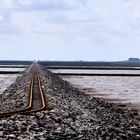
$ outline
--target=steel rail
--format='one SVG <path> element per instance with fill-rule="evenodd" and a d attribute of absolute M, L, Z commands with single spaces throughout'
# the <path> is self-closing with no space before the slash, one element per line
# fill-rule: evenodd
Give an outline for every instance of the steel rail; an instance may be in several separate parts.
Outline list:
<path fill-rule="evenodd" d="M 37 64 L 33 64 L 31 69 L 32 75 L 30 86 L 28 101 L 27 106 L 23 109 L 21 109 L 13 111 L 4 112 L 0 113 L 0 117 L 5 117 L 10 116 L 16 114 L 26 114 L 40 111 L 44 110 L 46 107 L 45 99 L 44 95 L 42 91 L 42 87 L 41 80 L 39 75 L 38 68 L 36 65 Z M 41 107 L 37 109 L 33 110 L 33 98 L 34 94 L 33 93 L 35 81 L 36 78 L 38 85 L 38 92 L 40 93 L 37 95 L 41 97 L 40 103 L 41 101 Z"/>
<path fill-rule="evenodd" d="M 32 88 L 34 84 L 34 76 L 33 74 L 30 86 L 29 96 L 27 106 L 26 105 L 25 109 L 15 110 L 17 111 L 11 111 L 0 113 L 0 117 L 4 117 L 9 116 L 16 114 L 18 114 L 29 110 L 30 108 L 31 110 L 32 104 L 32 98 L 33 94 L 32 96 L 33 88 Z"/>
<path fill-rule="evenodd" d="M 36 72 L 35 72 L 36 74 L 35 74 L 37 78 L 37 81 L 38 81 L 38 90 L 39 92 L 38 94 L 41 97 L 40 104 L 41 104 L 41 107 L 37 109 L 32 109 L 28 111 L 23 114 L 37 113 L 36 112 L 39 112 L 43 110 L 46 108 L 46 102 L 45 102 L 45 97 L 42 91 L 42 84 L 41 84 L 41 81 L 38 70 L 36 70 Z M 38 68 L 37 68 L 38 69 Z"/>

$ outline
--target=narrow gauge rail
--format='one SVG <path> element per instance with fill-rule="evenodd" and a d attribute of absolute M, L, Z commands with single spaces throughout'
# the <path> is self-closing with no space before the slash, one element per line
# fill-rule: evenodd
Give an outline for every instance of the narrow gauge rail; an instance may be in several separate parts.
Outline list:
<path fill-rule="evenodd" d="M 16 114 L 27 114 L 40 111 L 44 110 L 46 108 L 46 104 L 44 95 L 42 91 L 41 79 L 40 79 L 38 66 L 37 64 L 33 64 L 31 69 L 32 75 L 30 87 L 30 89 L 29 93 L 27 106 L 23 109 L 21 109 L 13 111 L 0 113 L 0 117 L 5 117 L 10 116 Z"/>

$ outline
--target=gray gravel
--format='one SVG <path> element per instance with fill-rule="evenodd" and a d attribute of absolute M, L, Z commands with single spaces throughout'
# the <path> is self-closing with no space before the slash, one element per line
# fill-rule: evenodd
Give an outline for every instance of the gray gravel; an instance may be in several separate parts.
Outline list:
<path fill-rule="evenodd" d="M 137 112 L 131 112 L 113 105 L 114 104 L 106 103 L 104 100 L 92 97 L 91 95 L 85 95 L 81 92 L 74 88 L 66 82 L 62 80 L 57 76 L 48 71 L 44 71 L 40 70 L 42 81 L 42 87 L 45 94 L 46 99 L 47 103 L 47 109 L 44 111 L 25 116 L 26 115 L 15 115 L 8 118 L 0 118 L 0 139 L 17 139 L 22 140 L 20 139 L 27 140 L 47 140 L 45 139 L 52 140 L 140 140 L 140 118 Z"/>

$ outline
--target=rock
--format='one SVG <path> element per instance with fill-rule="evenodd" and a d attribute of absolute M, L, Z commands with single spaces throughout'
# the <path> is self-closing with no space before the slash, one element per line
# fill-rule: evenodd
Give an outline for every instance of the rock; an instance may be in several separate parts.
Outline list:
<path fill-rule="evenodd" d="M 2 125 L 7 123 L 7 121 L 5 120 L 1 120 L 0 123 Z"/>
<path fill-rule="evenodd" d="M 110 140 L 112 139 L 108 136 L 106 136 L 105 140 Z"/>
<path fill-rule="evenodd" d="M 61 129 L 63 128 L 59 127 L 58 127 L 55 132 L 60 133 L 61 133 Z"/>
<path fill-rule="evenodd" d="M 14 139 L 18 138 L 13 134 L 9 134 L 11 135 L 8 135 L 8 138 Z"/>
<path fill-rule="evenodd" d="M 34 113 L 27 115 L 14 115 L 0 120 L 0 139 L 2 136 L 2 140 L 7 139 L 21 139 L 25 140 L 32 139 L 32 140 L 37 139 L 45 140 L 46 139 L 50 139 L 54 140 L 60 139 L 64 139 L 79 140 L 77 139 L 86 140 L 92 139 L 99 140 L 107 140 L 130 139 L 139 139 L 140 135 L 140 125 L 138 117 L 132 115 L 129 111 L 125 111 L 120 108 L 113 106 L 113 104 L 107 103 L 103 100 L 95 98 L 91 95 L 85 95 L 73 87 L 56 75 L 52 74 L 51 72 L 47 71 L 40 70 L 40 76 L 43 80 L 42 79 L 43 92 L 46 98 L 48 106 L 47 110 L 44 110 L 40 112 Z M 5 103 L 1 105 L 7 104 L 5 108 L 11 109 L 18 99 L 18 105 L 22 104 L 23 97 L 27 97 L 25 93 L 29 90 L 25 87 L 29 85 L 28 84 L 27 79 L 24 78 L 25 82 L 20 79 L 20 88 L 25 88 L 21 93 L 19 88 L 17 85 L 13 90 L 17 89 L 18 93 L 13 92 L 11 93 L 15 96 L 11 96 L 7 99 L 6 97 Z M 30 76 L 28 74 L 28 82 Z M 26 98 L 24 98 L 24 101 L 26 101 Z M 15 101 L 15 102 L 9 101 L 11 100 Z"/>
<path fill-rule="evenodd" d="M 0 131 L 0 137 L 4 136 L 3 135 L 3 131 Z"/>
<path fill-rule="evenodd" d="M 133 126 L 129 128 L 131 129 L 131 130 L 138 133 L 140 132 L 140 130 L 137 126 Z"/>
<path fill-rule="evenodd" d="M 0 131 L 4 130 L 3 129 L 2 125 L 1 127 L 0 125 Z"/>
<path fill-rule="evenodd" d="M 13 121 L 11 120 L 8 121 L 9 124 L 13 124 Z"/>

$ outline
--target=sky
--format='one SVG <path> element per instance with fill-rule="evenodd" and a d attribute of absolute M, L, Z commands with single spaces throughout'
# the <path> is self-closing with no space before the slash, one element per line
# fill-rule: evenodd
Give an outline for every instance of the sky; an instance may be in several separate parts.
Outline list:
<path fill-rule="evenodd" d="M 0 59 L 3 60 L 68 60 L 76 61 L 74 60 L 93 61 L 110 61 L 125 60 L 131 57 L 136 57 L 140 58 L 140 0 L 0 0 Z"/>

